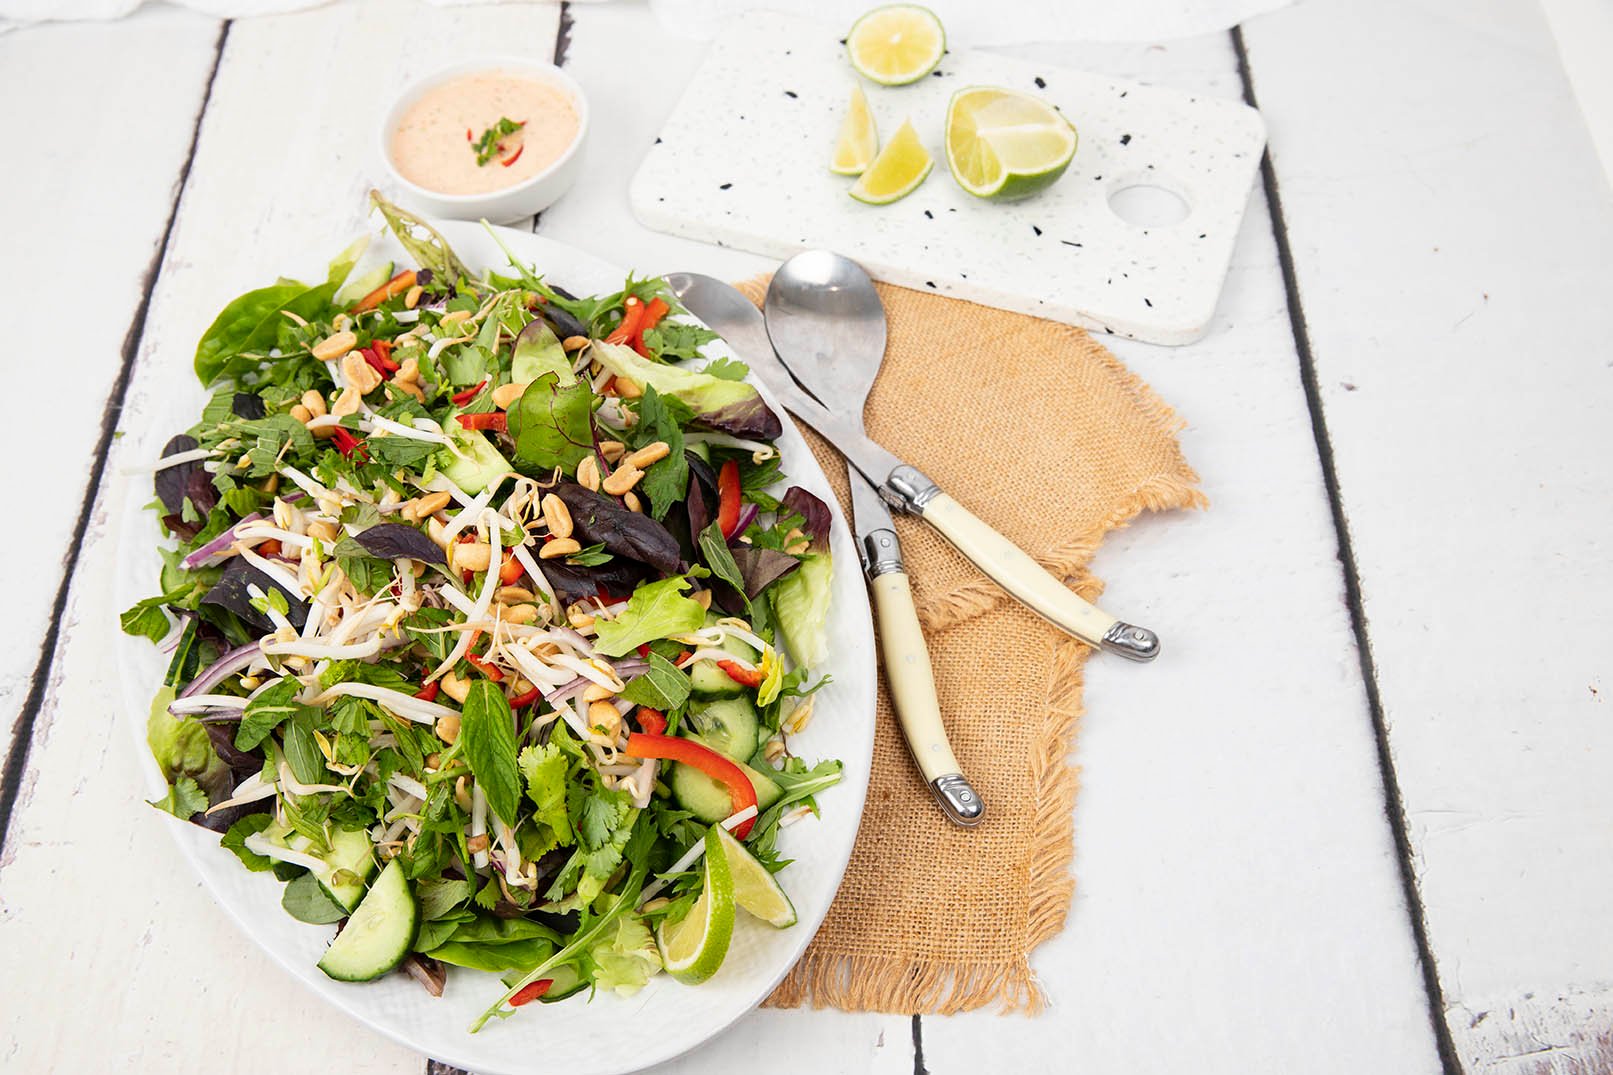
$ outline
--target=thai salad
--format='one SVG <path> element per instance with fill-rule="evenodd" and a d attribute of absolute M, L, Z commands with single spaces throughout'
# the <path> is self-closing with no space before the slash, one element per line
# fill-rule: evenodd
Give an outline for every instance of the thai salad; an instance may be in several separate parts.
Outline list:
<path fill-rule="evenodd" d="M 687 319 L 661 279 L 631 277 L 613 294 L 577 297 L 511 257 L 508 271 L 471 272 L 430 225 L 371 195 L 414 267 L 358 268 L 361 243 L 341 254 L 318 284 L 282 280 L 231 301 L 199 341 L 194 369 L 212 395 L 194 426 L 167 442 L 154 476 L 162 565 L 160 592 L 122 613 L 122 629 L 158 644 L 170 657 L 148 721 L 148 742 L 170 788 L 153 806 L 217 832 L 244 867 L 284 881 L 282 907 L 299 921 L 338 927 L 319 967 L 332 978 L 356 983 L 404 970 L 438 996 L 451 966 L 493 973 L 504 985 L 471 1030 L 528 1004 L 602 989 L 630 995 L 663 969 L 692 984 L 718 971 L 738 909 L 784 928 L 796 917 L 779 881 L 778 831 L 817 812 L 814 796 L 839 780 L 840 762 L 796 758 L 788 742 L 809 720 L 825 657 L 831 571 L 828 507 L 780 471 L 780 423 L 733 360 L 702 360 L 712 333 Z"/>

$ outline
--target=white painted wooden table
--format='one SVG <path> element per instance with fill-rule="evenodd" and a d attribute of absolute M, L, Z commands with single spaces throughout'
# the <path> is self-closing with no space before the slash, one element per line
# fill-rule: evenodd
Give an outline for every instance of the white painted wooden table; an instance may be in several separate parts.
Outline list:
<path fill-rule="evenodd" d="M 1613 1071 L 1613 929 L 1607 925 L 1613 746 L 1613 542 L 1613 368 L 1604 312 L 1613 286 L 1613 200 L 1542 12 L 1530 1 L 1426 10 L 1382 0 L 1310 0 L 1231 33 L 1155 46 L 1029 45 L 1015 54 L 1258 103 L 1270 124 L 1271 152 L 1210 337 L 1189 349 L 1113 346 L 1191 421 L 1183 442 L 1215 505 L 1208 513 L 1145 519 L 1111 539 L 1097 561 L 1112 605 L 1161 630 L 1170 647 L 1156 667 L 1090 664 L 1077 827 L 1077 894 L 1069 928 L 1034 957 L 1052 1005 L 1038 1019 L 760 1011 L 670 1071 L 900 1072 L 1080 1071 L 1569 1073 Z M 767 267 L 761 258 L 646 232 L 626 211 L 627 179 L 704 50 L 665 38 L 639 4 L 441 8 L 361 0 L 293 15 L 230 24 L 160 7 L 115 24 L 43 27 L 0 37 L 0 231 L 9 242 L 13 303 L 31 309 L 5 360 L 11 401 L 0 447 L 11 465 L 8 592 L 0 702 L 15 718 L 0 785 L 1 1068 L 22 1072 L 128 1070 L 286 1071 L 286 1050 L 265 1041 L 264 1019 L 293 1032 L 298 1054 L 345 1073 L 420 1071 L 428 1064 L 317 1005 L 240 935 L 185 872 L 157 813 L 140 808 L 128 741 L 111 727 L 109 504 L 121 502 L 120 413 L 149 402 L 159 365 L 184 362 L 214 309 L 269 274 L 306 268 L 361 225 L 361 193 L 376 176 L 369 133 L 415 42 L 430 41 L 434 60 L 495 48 L 558 56 L 589 91 L 598 121 L 582 183 L 534 227 L 645 272 L 686 268 L 737 278 Z M 1574 64 L 1607 52 L 1573 41 Z"/>

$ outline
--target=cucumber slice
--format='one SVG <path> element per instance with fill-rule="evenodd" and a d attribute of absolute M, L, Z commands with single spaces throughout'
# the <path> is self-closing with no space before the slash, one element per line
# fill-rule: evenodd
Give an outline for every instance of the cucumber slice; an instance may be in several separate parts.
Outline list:
<path fill-rule="evenodd" d="M 541 1003 L 554 1003 L 574 995 L 589 985 L 589 980 L 582 977 L 574 966 L 567 964 L 555 968 L 549 975 L 553 983 L 540 999 Z"/>
<path fill-rule="evenodd" d="M 733 679 L 713 661 L 703 659 L 690 666 L 691 691 L 695 696 L 714 697 L 730 697 L 740 695 L 745 689 L 742 685 Z"/>
<path fill-rule="evenodd" d="M 317 967 L 334 980 L 354 982 L 371 981 L 396 969 L 408 955 L 418 934 L 419 910 L 412 887 L 398 859 L 389 862 L 319 962 Z"/>
<path fill-rule="evenodd" d="M 703 743 L 736 761 L 745 762 L 755 753 L 759 726 L 757 711 L 751 701 L 743 697 L 726 697 L 691 705 L 687 718 L 691 727 Z"/>
<path fill-rule="evenodd" d="M 703 821 L 714 824 L 725 819 L 733 813 L 732 801 L 726 786 L 719 781 L 685 764 L 673 762 L 670 784 L 674 796 L 681 806 Z M 737 762 L 750 779 L 757 796 L 759 812 L 765 810 L 780 798 L 782 793 L 777 783 L 763 773 L 742 762 Z"/>
<path fill-rule="evenodd" d="M 375 869 L 374 855 L 369 833 L 365 830 L 336 829 L 331 839 L 332 848 L 324 858 L 327 868 L 312 872 L 326 893 L 347 911 L 352 912 L 364 897 L 365 884 Z"/>

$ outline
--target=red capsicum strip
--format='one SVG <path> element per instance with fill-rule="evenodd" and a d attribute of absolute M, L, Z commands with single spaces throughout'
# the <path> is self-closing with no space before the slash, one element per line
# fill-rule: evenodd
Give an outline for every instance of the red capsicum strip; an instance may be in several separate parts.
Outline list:
<path fill-rule="evenodd" d="M 479 393 L 487 383 L 485 377 L 481 382 L 470 388 L 464 390 L 451 396 L 453 403 L 462 406 L 466 404 Z"/>
<path fill-rule="evenodd" d="M 661 711 L 652 708 L 640 706 L 636 711 L 635 718 L 641 730 L 647 733 L 659 735 L 664 733 L 667 726 L 667 719 Z"/>
<path fill-rule="evenodd" d="M 648 352 L 643 340 L 644 332 L 654 327 L 670 310 L 670 305 L 658 297 L 651 301 L 645 309 L 644 315 L 634 333 L 631 344 L 635 351 L 645 357 L 649 357 Z"/>
<path fill-rule="evenodd" d="M 617 326 L 606 338 L 606 342 L 614 345 L 631 344 L 637 335 L 645 313 L 645 306 L 637 297 L 629 296 L 625 301 L 623 318 Z"/>
<path fill-rule="evenodd" d="M 460 414 L 456 418 L 464 428 L 472 430 L 492 430 L 500 432 L 507 432 L 508 422 L 507 415 L 502 412 L 485 412 L 474 414 Z"/>
<path fill-rule="evenodd" d="M 541 690 L 535 687 L 523 693 L 509 699 L 509 704 L 512 709 L 519 709 L 537 702 L 541 697 Z"/>
<path fill-rule="evenodd" d="M 338 426 L 333 428 L 332 439 L 339 452 L 345 457 L 352 458 L 357 452 L 359 460 L 363 461 L 368 459 L 368 453 L 361 440 L 344 428 Z"/>
<path fill-rule="evenodd" d="M 723 464 L 718 477 L 719 502 L 717 519 L 721 533 L 725 539 L 731 538 L 737 529 L 741 510 L 741 482 L 737 460 L 728 460 Z"/>
<path fill-rule="evenodd" d="M 405 292 L 417 282 L 417 274 L 415 270 L 404 270 L 362 298 L 350 311 L 354 313 L 364 312 L 375 308 L 387 301 Z"/>
<path fill-rule="evenodd" d="M 513 995 L 509 1002 L 512 1007 L 519 1007 L 538 999 L 545 995 L 553 983 L 553 979 L 539 979 L 522 988 Z"/>
<path fill-rule="evenodd" d="M 441 688 L 440 681 L 433 681 L 425 686 L 423 689 L 415 693 L 413 697 L 430 702 L 435 701 Z"/>
<path fill-rule="evenodd" d="M 747 687 L 754 688 L 760 687 L 765 677 L 760 669 L 746 669 L 735 661 L 729 660 L 717 660 L 717 664 L 733 681 Z"/>
<path fill-rule="evenodd" d="M 631 758 L 669 760 L 684 763 L 725 785 L 729 793 L 733 814 L 757 806 L 756 790 L 745 773 L 730 759 L 692 740 L 646 732 L 637 732 L 629 735 L 624 753 Z M 741 841 L 748 835 L 756 819 L 752 817 L 736 826 L 732 834 Z"/>
<path fill-rule="evenodd" d="M 506 553 L 500 569 L 500 580 L 502 585 L 513 586 L 521 577 L 524 571 L 522 564 L 510 553 Z"/>
<path fill-rule="evenodd" d="M 359 351 L 360 356 L 384 379 L 388 378 L 391 373 L 395 372 L 398 368 L 397 364 L 384 359 L 372 349 L 364 348 Z"/>

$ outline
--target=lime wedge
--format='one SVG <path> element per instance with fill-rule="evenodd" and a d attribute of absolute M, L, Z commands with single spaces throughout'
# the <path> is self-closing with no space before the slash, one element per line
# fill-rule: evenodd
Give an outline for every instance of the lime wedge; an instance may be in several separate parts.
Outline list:
<path fill-rule="evenodd" d="M 1037 98 L 1001 88 L 980 86 L 960 89 L 949 102 L 946 124 L 946 149 L 949 166 L 958 184 L 974 196 L 996 200 L 1011 200 L 1035 194 L 1055 182 L 1067 168 L 1077 149 L 1076 129 L 1057 111 Z"/>
<path fill-rule="evenodd" d="M 879 144 L 876 126 L 862 88 L 859 83 L 853 89 L 846 114 L 839 131 L 830 168 L 833 173 L 849 176 L 859 176 L 865 171 L 878 152 Z"/>
<path fill-rule="evenodd" d="M 716 833 L 720 831 L 720 826 L 713 826 L 706 836 L 706 852 L 704 858 L 704 886 L 700 896 L 687 914 L 676 922 L 663 921 L 657 929 L 656 940 L 665 968 L 675 979 L 686 984 L 698 984 L 712 977 L 722 965 L 731 941 L 735 917 L 734 888 L 727 857 Z"/>
<path fill-rule="evenodd" d="M 776 928 L 786 928 L 795 924 L 798 919 L 794 907 L 771 873 L 739 841 L 716 825 L 720 841 L 724 847 L 732 880 L 735 900 L 740 909 Z"/>
<path fill-rule="evenodd" d="M 904 122 L 890 141 L 879 153 L 850 190 L 850 196 L 862 202 L 873 205 L 883 205 L 899 200 L 921 185 L 933 168 L 933 159 L 920 141 L 909 120 Z"/>
<path fill-rule="evenodd" d="M 859 73 L 880 84 L 891 86 L 909 84 L 927 75 L 938 65 L 946 50 L 946 40 L 943 26 L 935 14 L 922 6 L 910 4 L 893 4 L 872 9 L 856 21 L 847 36 L 846 45 L 851 64 Z"/>

